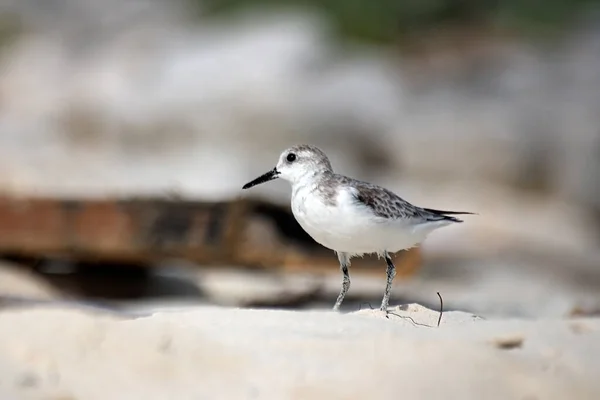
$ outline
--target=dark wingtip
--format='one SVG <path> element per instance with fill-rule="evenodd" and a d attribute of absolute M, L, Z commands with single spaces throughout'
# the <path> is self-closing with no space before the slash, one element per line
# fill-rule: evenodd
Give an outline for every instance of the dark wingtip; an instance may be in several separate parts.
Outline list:
<path fill-rule="evenodd" d="M 430 209 L 428 208 L 424 208 L 424 210 L 430 213 L 442 218 L 443 220 L 452 221 L 450 222 L 460 223 L 464 222 L 463 220 L 452 216 L 453 215 L 478 215 L 477 213 L 460 211 L 449 211 Z"/>
<path fill-rule="evenodd" d="M 478 213 L 459 211 L 448 211 L 425 208 L 423 209 L 426 211 L 434 214 L 441 215 L 478 215 Z"/>

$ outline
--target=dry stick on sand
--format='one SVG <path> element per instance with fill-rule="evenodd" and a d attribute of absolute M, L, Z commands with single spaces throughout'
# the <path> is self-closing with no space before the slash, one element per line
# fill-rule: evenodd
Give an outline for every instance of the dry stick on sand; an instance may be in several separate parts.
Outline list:
<path fill-rule="evenodd" d="M 390 312 L 388 313 L 401 318 L 410 320 L 413 324 L 421 326 L 429 327 L 433 327 L 433 326 L 416 322 L 412 317 L 408 316 L 403 316 L 396 313 Z M 437 295 L 440 301 L 439 318 L 438 316 L 437 327 L 441 326 L 440 325 L 443 313 L 443 299 L 440 293 L 436 292 Z M 365 303 L 361 303 L 359 307 L 359 312 L 364 304 L 368 305 L 371 310 L 373 310 L 374 309 L 370 303 L 368 302 L 363 302 Z"/>
<path fill-rule="evenodd" d="M 443 299 L 439 292 L 436 292 L 440 300 L 440 305 L 439 316 L 437 324 L 438 328 L 439 327 L 441 322 L 443 311 Z"/>

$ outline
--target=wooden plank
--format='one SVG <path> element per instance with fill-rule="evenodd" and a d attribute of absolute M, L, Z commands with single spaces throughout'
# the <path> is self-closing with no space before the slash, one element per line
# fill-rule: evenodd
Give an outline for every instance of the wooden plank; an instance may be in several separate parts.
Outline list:
<path fill-rule="evenodd" d="M 338 271 L 336 255 L 315 242 L 303 231 L 287 208 L 256 200 L 243 200 L 228 202 L 210 202 L 157 199 L 114 199 L 98 200 L 0 197 L 0 253 L 33 257 L 61 257 L 73 260 L 98 262 L 150 264 L 169 258 L 185 259 L 198 264 L 227 265 L 312 271 Z M 420 266 L 420 254 L 418 248 L 397 255 L 398 276 L 411 276 Z M 353 262 L 353 268 L 381 273 L 382 261 L 373 256 Z"/>

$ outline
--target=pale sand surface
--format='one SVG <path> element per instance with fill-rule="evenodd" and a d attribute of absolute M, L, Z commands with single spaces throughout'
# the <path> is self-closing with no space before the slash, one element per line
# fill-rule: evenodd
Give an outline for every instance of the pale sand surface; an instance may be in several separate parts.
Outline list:
<path fill-rule="evenodd" d="M 560 320 L 485 320 L 463 312 L 445 312 L 440 327 L 436 327 L 438 313 L 416 305 L 394 309 L 394 313 L 414 320 L 392 315 L 387 319 L 378 311 L 364 310 L 348 314 L 338 314 L 328 311 L 271 311 L 200 306 L 130 318 L 114 313 L 65 307 L 7 308 L 0 312 L 0 399 L 11 399 L 366 399 L 600 399 L 600 319 Z"/>

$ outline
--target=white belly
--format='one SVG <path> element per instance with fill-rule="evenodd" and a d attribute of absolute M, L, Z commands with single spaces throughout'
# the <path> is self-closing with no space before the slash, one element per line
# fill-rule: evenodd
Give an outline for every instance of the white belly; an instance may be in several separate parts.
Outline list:
<path fill-rule="evenodd" d="M 395 252 L 413 247 L 425 239 L 428 233 L 441 225 L 439 223 L 434 226 L 414 225 L 411 221 L 376 218 L 367 207 L 359 205 L 345 192 L 341 192 L 336 201 L 336 206 L 327 204 L 307 188 L 298 190 L 292 198 L 292 211 L 297 221 L 308 234 L 317 242 L 326 247 L 338 252 L 344 252 L 356 255 L 371 253 Z"/>

